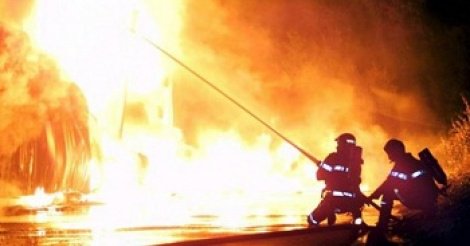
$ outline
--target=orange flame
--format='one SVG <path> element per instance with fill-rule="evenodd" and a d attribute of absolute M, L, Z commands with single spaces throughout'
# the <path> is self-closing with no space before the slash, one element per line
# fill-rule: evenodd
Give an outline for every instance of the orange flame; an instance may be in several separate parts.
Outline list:
<path fill-rule="evenodd" d="M 178 30 L 181 26 L 180 13 L 183 4 L 179 1 L 136 1 L 114 0 L 101 1 L 85 0 L 52 0 L 37 2 L 28 26 L 29 33 L 36 45 L 53 56 L 61 67 L 64 76 L 76 82 L 86 96 L 91 115 L 90 122 L 99 153 L 89 164 L 93 199 L 103 201 L 105 205 L 91 209 L 89 215 L 93 228 L 155 224 L 187 224 L 194 214 L 210 214 L 219 216 L 215 224 L 232 228 L 247 226 L 246 216 L 254 214 L 275 214 L 300 215 L 307 214 L 318 200 L 322 186 L 314 181 L 315 165 L 301 156 L 298 151 L 286 143 L 277 143 L 268 135 L 262 134 L 248 144 L 237 132 L 208 129 L 199 134 L 198 148 L 185 144 L 180 130 L 173 125 L 171 89 L 172 65 L 139 37 L 145 36 L 178 52 Z M 326 153 L 333 150 L 334 141 L 326 141 L 317 147 Z M 299 218 L 286 216 L 286 223 L 304 223 Z M 38 205 L 47 205 L 42 193 L 37 193 Z M 297 194 L 295 201 L 288 200 Z"/>

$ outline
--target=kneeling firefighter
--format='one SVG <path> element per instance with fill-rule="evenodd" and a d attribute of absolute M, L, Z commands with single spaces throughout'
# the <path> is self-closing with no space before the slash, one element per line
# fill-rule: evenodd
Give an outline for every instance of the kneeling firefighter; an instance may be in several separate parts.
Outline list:
<path fill-rule="evenodd" d="M 309 226 L 314 227 L 324 220 L 328 218 L 328 224 L 334 224 L 336 213 L 352 213 L 353 219 L 353 223 L 359 225 L 363 223 L 362 216 L 362 208 L 364 204 L 364 198 L 360 190 L 359 186 L 361 182 L 361 165 L 363 164 L 362 153 L 362 148 L 356 145 L 356 139 L 352 133 L 344 133 L 335 139 L 337 142 L 337 151 L 329 154 L 319 165 L 317 173 L 317 179 L 325 181 L 325 187 L 322 193 L 322 199 L 318 206 L 308 215 L 307 220 Z"/>
<path fill-rule="evenodd" d="M 417 209 L 430 214 L 434 213 L 437 208 L 437 199 L 439 192 L 436 182 L 441 184 L 447 188 L 447 177 L 435 159 L 430 153 L 428 148 L 419 153 L 421 160 L 416 159 L 412 154 L 406 152 L 404 143 L 397 139 L 391 139 L 384 145 L 384 150 L 388 156 L 389 160 L 394 163 L 393 167 L 384 183 L 377 188 L 369 197 L 371 199 L 376 199 L 382 196 L 378 223 L 377 228 L 383 231 L 387 229 L 394 201 L 399 200 L 402 204 L 411 209 Z"/>

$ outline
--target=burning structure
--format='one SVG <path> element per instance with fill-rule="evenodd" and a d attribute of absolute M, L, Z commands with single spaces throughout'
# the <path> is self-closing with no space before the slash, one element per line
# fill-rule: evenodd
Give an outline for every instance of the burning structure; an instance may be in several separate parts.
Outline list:
<path fill-rule="evenodd" d="M 57 68 L 51 60 L 41 53 L 34 52 L 25 33 L 13 31 L 0 27 L 1 67 L 2 93 L 1 98 L 2 104 L 1 113 L 2 117 L 1 168 L 0 177 L 3 182 L 12 183 L 24 193 L 32 193 L 36 187 L 44 187 L 47 192 L 54 192 L 68 188 L 83 191 L 88 191 L 86 165 L 90 158 L 91 152 L 88 123 L 88 109 L 86 101 L 79 88 L 73 83 L 61 80 L 57 73 Z"/>
<path fill-rule="evenodd" d="M 177 1 L 121 0 L 37 1 L 26 7 L 11 0 L 8 7 L 2 6 L 0 41 L 1 158 L 0 179 L 19 188 L 18 194 L 32 193 L 38 187 L 49 193 L 71 190 L 94 194 L 109 205 L 102 213 L 109 215 L 123 208 L 138 206 L 144 216 L 125 216 L 113 226 L 153 223 L 187 223 L 193 214 L 217 214 L 217 225 L 242 226 L 247 214 L 302 214 L 308 214 L 322 187 L 314 183 L 316 167 L 288 144 L 275 137 L 223 98 L 206 88 L 144 40 L 152 40 L 186 61 L 250 108 L 307 149 L 320 156 L 332 151 L 337 132 L 353 131 L 364 148 L 363 184 L 377 186 L 387 174 L 382 146 L 389 135 L 406 136 L 412 150 L 422 149 L 422 142 L 435 141 L 437 120 L 427 102 L 422 83 L 411 83 L 427 75 L 427 56 L 421 52 L 420 43 L 413 43 L 422 36 L 420 21 L 410 10 L 397 3 L 368 4 L 328 3 L 321 1 Z M 277 200 L 286 194 L 300 194 L 295 201 Z M 10 6 L 15 6 L 24 11 L 11 11 Z M 9 16 L 3 12 L 21 14 Z"/>
<path fill-rule="evenodd" d="M 41 187 L 47 192 L 72 190 L 89 193 L 92 174 L 90 161 L 96 160 L 103 161 L 103 147 L 100 143 L 105 136 L 119 139 L 128 138 L 129 134 L 138 135 L 137 128 L 145 128 L 152 132 L 158 135 L 163 135 L 173 127 L 172 97 L 170 78 L 163 79 L 159 69 L 150 71 L 142 67 L 159 67 L 154 50 L 146 57 L 141 54 L 150 51 L 141 48 L 130 30 L 124 30 L 126 23 L 134 12 L 131 5 L 126 5 L 125 13 L 130 15 L 119 15 L 114 18 L 123 18 L 125 22 L 118 22 L 118 31 L 109 29 L 113 18 L 107 20 L 103 26 L 97 26 L 96 31 L 104 31 L 108 35 L 113 35 L 122 42 L 104 51 L 102 46 L 108 43 L 94 43 L 92 47 L 88 46 L 87 39 L 77 40 L 77 35 L 97 35 L 86 30 L 79 34 L 80 28 L 69 21 L 72 40 L 63 39 L 67 33 L 50 33 L 49 29 L 57 31 L 57 21 L 64 17 L 57 12 L 76 11 L 79 5 L 69 4 L 62 5 L 57 2 L 46 6 L 42 2 L 32 5 L 33 19 L 29 33 L 25 32 L 25 17 L 19 14 L 18 20 L 8 18 L 16 14 L 5 15 L 0 31 L 2 94 L 2 112 L 1 167 L 0 178 L 5 184 L 9 184 L 22 194 L 32 193 L 36 188 Z M 98 60 L 96 52 L 116 52 L 118 61 L 114 63 L 104 60 Z M 14 3 L 2 3 L 2 12 L 17 11 L 16 6 L 21 10 L 25 7 Z M 96 7 L 89 17 L 99 17 L 108 5 Z M 100 72 L 111 68 L 121 71 L 118 76 L 104 75 Z M 88 81 L 89 84 L 77 85 L 75 76 L 79 76 L 78 81 Z M 82 6 L 83 10 L 96 4 L 90 2 Z M 93 60 L 91 64 L 79 65 L 88 59 Z M 78 50 L 71 50 L 63 44 L 75 46 Z M 141 161 L 145 163 L 145 154 L 139 153 Z M 39 51 L 38 44 L 50 54 Z M 125 46 L 130 49 L 132 54 L 122 50 Z M 129 64 L 121 61 L 129 59 L 135 61 Z M 23 15 L 28 15 L 29 11 L 24 11 Z M 85 59 L 77 61 L 77 56 Z M 136 88 L 135 80 L 140 83 Z M 126 127 L 127 136 L 123 135 Z M 137 25 L 134 19 L 133 28 Z M 56 8 L 62 9 L 55 13 Z M 82 73 L 86 76 L 76 75 Z"/>

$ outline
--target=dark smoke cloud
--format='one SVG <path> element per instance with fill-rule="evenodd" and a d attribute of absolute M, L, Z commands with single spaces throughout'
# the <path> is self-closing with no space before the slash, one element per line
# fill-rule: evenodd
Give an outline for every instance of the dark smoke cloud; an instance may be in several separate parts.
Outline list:
<path fill-rule="evenodd" d="M 274 0 L 270 1 L 190 1 L 186 8 L 184 38 L 185 57 L 194 68 L 268 120 L 272 120 L 285 129 L 302 129 L 314 125 L 318 131 L 330 127 L 339 131 L 353 128 L 378 125 L 390 135 L 401 136 L 420 131 L 424 134 L 444 129 L 450 113 L 441 115 L 451 108 L 443 105 L 450 101 L 441 91 L 450 80 L 443 78 L 446 73 L 440 65 L 448 63 L 432 50 L 442 38 L 436 37 L 428 17 L 423 1 L 393 1 L 381 2 L 359 1 L 290 1 Z M 192 96 L 182 93 L 176 97 L 180 107 L 192 109 L 180 112 L 177 116 L 184 128 L 196 128 L 214 125 L 224 128 L 239 124 L 240 113 L 229 106 L 198 82 L 185 78 L 184 86 Z M 458 92 L 451 95 L 459 100 Z M 216 98 L 207 101 L 208 96 Z"/>
<path fill-rule="evenodd" d="M 451 29 L 431 11 L 430 1 L 345 1 L 263 0 L 257 1 L 243 0 L 187 1 L 182 42 L 185 62 L 277 129 L 316 154 L 324 154 L 325 150 L 320 147 L 323 142 L 330 141 L 340 132 L 351 131 L 357 135 L 359 144 L 364 146 L 366 162 L 374 164 L 367 167 L 370 173 L 383 172 L 385 159 L 382 148 L 386 140 L 391 137 L 403 138 L 410 152 L 415 153 L 425 147 L 437 145 L 449 126 L 450 119 L 458 113 L 461 105 L 460 94 L 469 92 L 462 84 L 468 83 L 469 73 L 464 67 L 468 65 L 467 52 L 461 38 L 466 29 L 458 25 Z M 197 142 L 198 135 L 206 128 L 237 129 L 248 139 L 266 129 L 219 95 L 189 75 L 179 79 L 175 91 L 175 112 L 176 122 L 184 131 L 189 142 Z"/>

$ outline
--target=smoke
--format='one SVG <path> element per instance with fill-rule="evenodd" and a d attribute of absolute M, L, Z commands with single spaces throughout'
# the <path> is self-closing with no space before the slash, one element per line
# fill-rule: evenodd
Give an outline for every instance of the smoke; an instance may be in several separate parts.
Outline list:
<path fill-rule="evenodd" d="M 187 5 L 186 44 L 186 56 L 199 71 L 218 85 L 248 104 L 269 108 L 265 115 L 276 117 L 290 128 L 311 123 L 332 126 L 336 128 L 356 122 L 379 123 L 389 130 L 396 130 L 396 124 L 430 126 L 436 123 L 422 93 L 419 76 L 425 72 L 424 64 L 414 46 L 414 41 L 423 27 L 413 11 L 404 9 L 404 4 L 355 2 L 349 3 L 334 1 L 204 1 Z M 214 117 L 210 106 L 200 113 L 200 117 Z"/>
<path fill-rule="evenodd" d="M 430 24 L 423 1 L 398 1 L 374 2 L 362 0 L 354 1 L 258 0 L 202 0 L 185 2 L 184 22 L 180 40 L 181 56 L 186 63 L 265 121 L 297 143 L 321 158 L 334 149 L 334 138 L 342 132 L 353 132 L 363 147 L 366 163 L 373 163 L 368 170 L 384 170 L 379 165 L 386 161 L 381 147 L 389 137 L 402 138 L 412 152 L 435 143 L 447 120 L 441 113 L 449 109 L 445 94 L 456 87 L 446 85 L 445 77 L 451 73 L 445 67 L 454 64 L 434 49 L 452 47 L 459 35 L 443 31 Z M 77 89 L 71 89 L 71 83 L 61 79 L 58 70 L 52 62 L 31 47 L 27 37 L 18 30 L 24 18 L 29 15 L 32 1 L 10 1 L 0 2 L 0 48 L 1 90 L 0 155 L 9 156 L 20 146 L 41 136 L 52 112 L 84 112 L 78 119 L 79 125 L 84 124 L 86 117 L 85 103 Z M 257 137 L 268 130 L 246 113 L 181 69 L 175 73 L 174 106 L 175 121 L 190 144 L 198 144 L 198 138 L 208 129 L 236 130 L 248 141 L 256 141 Z M 68 113 L 59 115 L 63 122 L 73 122 Z M 444 34 L 454 34 L 449 41 L 440 37 Z M 165 6 L 155 5 L 155 13 Z M 179 29 L 168 24 L 165 29 Z M 458 53 L 459 49 L 454 48 L 452 54 Z M 21 124 L 16 123 L 21 116 Z"/>
<path fill-rule="evenodd" d="M 41 128 L 39 122 L 44 121 L 46 111 L 44 106 L 39 99 L 37 88 L 41 76 L 46 76 L 47 72 L 40 61 L 40 57 L 31 56 L 31 48 L 25 45 L 26 36 L 22 32 L 14 33 L 1 26 L 0 32 L 1 62 L 1 68 L 0 72 L 1 80 L 1 96 L 0 98 L 2 106 L 0 113 L 2 119 L 0 129 L 2 138 L 0 140 L 1 155 L 10 155 L 24 142 L 38 136 Z M 30 93 L 34 94 L 34 98 Z"/>
<path fill-rule="evenodd" d="M 11 181 L 20 185 L 24 188 L 30 185 L 35 188 L 38 184 L 51 190 L 56 189 L 63 180 L 62 173 L 73 167 L 67 166 L 72 162 L 82 162 L 81 154 L 75 155 L 75 151 L 83 151 L 82 147 L 88 144 L 87 130 L 88 112 L 84 99 L 75 85 L 62 79 L 54 62 L 45 55 L 37 51 L 32 47 L 26 34 L 12 25 L 2 25 L 0 29 L 0 158 L 0 178 L 4 181 Z"/>
<path fill-rule="evenodd" d="M 360 1 L 285 1 L 281 0 L 259 1 L 187 1 L 182 43 L 184 58 L 192 67 L 270 124 L 314 153 L 323 155 L 332 150 L 322 148 L 323 142 L 331 142 L 340 132 L 353 132 L 358 138 L 358 143 L 364 146 L 366 162 L 375 163 L 365 169 L 383 171 L 383 164 L 386 160 L 382 150 L 383 145 L 388 138 L 396 137 L 404 140 L 408 150 L 415 153 L 426 146 L 437 144 L 440 134 L 444 132 L 448 119 L 442 116 L 444 99 L 439 91 L 447 81 L 437 81 L 442 75 L 440 57 L 429 50 L 441 39 L 434 38 L 422 1 L 392 1 L 382 2 Z M 267 130 L 225 99 L 190 76 L 180 78 L 175 91 L 176 123 L 185 130 L 188 141 L 197 141 L 197 135 L 205 129 L 215 127 L 221 129 L 238 128 L 247 139 Z"/>
<path fill-rule="evenodd" d="M 0 3 L 0 22 L 2 25 L 15 26 L 17 27 L 21 25 L 23 21 L 30 13 L 32 9 L 34 0 L 24 0 L 20 1 L 14 0 L 2 0 Z"/>

